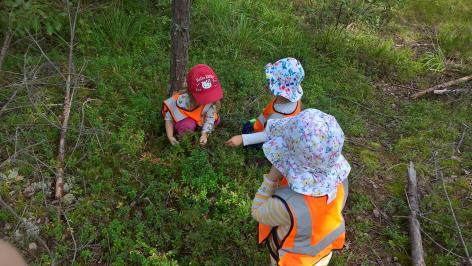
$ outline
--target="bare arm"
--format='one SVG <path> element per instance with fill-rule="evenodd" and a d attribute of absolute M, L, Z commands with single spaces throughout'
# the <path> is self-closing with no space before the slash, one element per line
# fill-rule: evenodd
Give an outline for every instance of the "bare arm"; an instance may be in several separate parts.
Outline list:
<path fill-rule="evenodd" d="M 268 139 L 267 133 L 264 131 L 255 133 L 248 134 L 236 135 L 224 143 L 228 146 L 233 147 L 237 147 L 241 145 L 247 146 L 248 145 L 263 143 L 267 141 Z"/>
<path fill-rule="evenodd" d="M 214 104 L 208 110 L 205 115 L 204 122 L 201 133 L 200 142 L 201 145 L 206 145 L 207 143 L 208 135 L 210 134 L 214 127 L 215 119 L 216 121 L 217 106 L 218 105 Z"/>
<path fill-rule="evenodd" d="M 211 106 L 205 114 L 204 121 L 202 128 L 202 134 L 205 133 L 208 135 L 208 134 L 212 132 L 216 118 L 216 106 L 214 105 L 212 106 Z"/>
<path fill-rule="evenodd" d="M 218 113 L 221 109 L 221 101 L 220 100 L 216 102 L 215 105 L 215 111 Z"/>
<path fill-rule="evenodd" d="M 165 120 L 165 124 L 166 134 L 169 141 L 172 145 L 175 145 L 179 143 L 175 138 L 174 135 L 174 128 L 173 121 L 171 120 Z"/>
<path fill-rule="evenodd" d="M 277 226 L 290 224 L 290 217 L 288 212 L 283 203 L 279 199 L 271 197 L 277 188 L 279 179 L 283 176 L 273 165 L 270 172 L 270 173 L 264 176 L 264 180 L 257 192 L 253 200 L 252 209 L 251 213 L 253 218 L 260 223 L 272 226 Z"/>

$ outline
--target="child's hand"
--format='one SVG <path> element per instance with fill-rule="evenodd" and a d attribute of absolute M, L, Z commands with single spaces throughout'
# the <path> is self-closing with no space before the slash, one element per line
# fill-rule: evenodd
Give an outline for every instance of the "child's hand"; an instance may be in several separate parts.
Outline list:
<path fill-rule="evenodd" d="M 202 133 L 201 137 L 200 138 L 200 145 L 206 145 L 207 143 L 207 135 L 206 133 Z"/>
<path fill-rule="evenodd" d="M 179 142 L 177 140 L 174 136 L 170 136 L 172 137 L 168 137 L 170 143 L 174 146 L 179 144 Z"/>
<path fill-rule="evenodd" d="M 237 136 L 233 136 L 232 138 L 225 142 L 226 145 L 232 147 L 237 147 L 243 144 L 243 142 L 242 135 L 235 135 Z"/>

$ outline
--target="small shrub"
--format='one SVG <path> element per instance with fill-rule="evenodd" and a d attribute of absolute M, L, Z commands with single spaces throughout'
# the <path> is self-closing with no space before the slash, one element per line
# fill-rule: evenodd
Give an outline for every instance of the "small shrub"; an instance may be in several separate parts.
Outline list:
<path fill-rule="evenodd" d="M 400 138 L 398 142 L 395 144 L 394 151 L 401 156 L 403 160 L 407 161 L 411 160 L 416 161 L 420 158 L 426 158 L 431 154 L 430 141 L 423 136 L 413 136 L 409 137 L 404 137 Z"/>
<path fill-rule="evenodd" d="M 128 14 L 123 11 L 118 9 L 114 9 L 99 16 L 95 17 L 92 30 L 94 32 L 96 40 L 100 41 L 101 43 L 99 47 L 107 47 L 119 53 L 129 51 L 132 47 L 132 45 L 135 41 L 142 34 L 143 24 L 147 22 L 147 16 L 143 16 L 138 14 Z"/>
<path fill-rule="evenodd" d="M 380 164 L 379 155 L 376 153 L 368 150 L 364 150 L 360 152 L 360 157 L 363 163 L 366 167 L 368 172 L 372 173 L 380 169 Z"/>
<path fill-rule="evenodd" d="M 368 196 L 362 193 L 350 193 L 349 197 L 352 202 L 352 207 L 348 210 L 346 212 L 354 216 L 358 215 L 363 214 L 371 213 L 373 207 L 371 202 Z"/>
<path fill-rule="evenodd" d="M 315 29 L 318 29 L 335 25 L 341 27 L 345 27 L 351 24 L 364 24 L 372 28 L 379 28 L 389 22 L 391 18 L 393 9 L 397 6 L 398 1 L 394 0 L 378 1 L 362 1 L 348 0 L 338 1 L 322 0 L 320 1 L 305 1 L 304 12 L 307 16 L 306 20 L 314 25 Z"/>
<path fill-rule="evenodd" d="M 439 49 L 435 52 L 427 52 L 423 54 L 420 60 L 423 64 L 424 69 L 431 71 L 440 73 L 444 71 L 446 68 L 446 59 L 442 49 Z"/>
<path fill-rule="evenodd" d="M 468 23 L 445 23 L 440 26 L 438 38 L 439 46 L 444 50 L 447 57 L 453 58 L 459 61 L 463 61 L 461 60 L 472 62 L 472 27 L 470 22 Z"/>
<path fill-rule="evenodd" d="M 412 51 L 408 49 L 396 49 L 392 40 L 384 40 L 374 35 L 362 32 L 351 32 L 346 30 L 333 28 L 328 28 L 316 35 L 314 42 L 318 51 L 331 57 L 340 60 L 348 60 L 353 63 L 357 63 L 364 68 L 367 74 L 374 75 L 380 77 L 387 77 L 393 79 L 406 80 L 410 79 L 422 71 L 422 65 L 414 60 Z"/>
<path fill-rule="evenodd" d="M 404 251 L 408 250 L 409 243 L 409 239 L 408 236 L 403 233 L 398 225 L 391 225 L 393 226 L 389 226 L 384 229 L 383 233 L 388 239 L 387 243 L 389 248 L 393 250 L 394 250 L 394 255 L 398 258 L 404 263 L 408 261 L 408 256 L 404 254 Z"/>
<path fill-rule="evenodd" d="M 191 33 L 191 40 L 196 43 L 198 47 L 204 47 L 215 53 L 228 55 L 233 60 L 239 60 L 242 56 L 255 55 L 264 56 L 265 58 L 272 57 L 282 52 L 296 57 L 304 49 L 302 41 L 304 37 L 300 30 L 295 16 L 290 12 L 293 8 L 289 3 L 279 3 L 284 7 L 283 11 L 280 9 L 269 8 L 268 1 L 251 1 L 249 5 L 247 1 L 216 1 L 206 0 L 196 2 L 192 11 L 192 21 L 197 21 L 201 23 L 201 27 L 195 28 Z M 288 30 L 292 34 L 285 34 Z"/>
<path fill-rule="evenodd" d="M 140 129 L 136 129 L 128 127 L 129 126 L 125 126 L 121 128 L 120 129 L 118 136 L 118 143 L 119 143 L 123 153 L 131 155 L 137 155 L 139 151 L 141 151 L 144 147 L 144 131 Z"/>
<path fill-rule="evenodd" d="M 451 57 L 457 60 L 472 61 L 472 30 L 471 26 L 472 18 L 470 15 L 470 2 L 466 0 L 443 0 L 441 1 L 405 1 L 399 11 L 400 16 L 404 22 L 419 24 L 424 28 L 428 28 L 437 33 L 437 40 L 441 49 L 447 57 Z"/>

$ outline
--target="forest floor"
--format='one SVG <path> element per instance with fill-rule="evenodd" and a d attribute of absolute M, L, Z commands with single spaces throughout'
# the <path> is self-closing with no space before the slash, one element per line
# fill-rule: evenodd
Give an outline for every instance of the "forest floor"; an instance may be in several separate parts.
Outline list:
<path fill-rule="evenodd" d="M 66 196 L 60 201 L 53 200 L 52 189 L 55 173 L 64 88 L 63 76 L 67 61 L 68 19 L 63 7 L 40 1 L 25 11 L 20 6 L 10 7 L 19 14 L 29 14 L 14 36 L 0 74 L 0 136 L 0 199 L 5 203 L 0 210 L 0 237 L 13 243 L 33 265 L 63 264 L 70 265 L 267 265 L 269 256 L 265 248 L 256 244 L 257 225 L 250 216 L 251 201 L 263 175 L 270 167 L 261 151 L 226 148 L 223 141 L 240 132 L 243 122 L 258 115 L 270 97 L 263 89 L 265 64 L 287 56 L 298 58 L 305 68 L 303 107 L 319 109 L 335 116 L 347 136 L 344 153 L 352 167 L 349 199 L 346 207 L 347 241 L 344 249 L 334 253 L 332 265 L 406 265 L 410 263 L 408 228 L 409 209 L 405 194 L 408 162 L 413 161 L 418 172 L 421 206 L 420 220 L 428 265 L 460 265 L 465 263 L 465 250 L 472 252 L 472 96 L 470 82 L 450 87 L 464 92 L 444 95 L 426 95 L 416 100 L 410 98 L 414 93 L 472 73 L 472 5 L 467 0 L 417 1 L 398 0 L 368 1 L 272 1 L 268 0 L 194 1 L 192 6 L 190 64 L 205 63 L 213 68 L 221 81 L 225 95 L 221 112 L 222 124 L 210 137 L 207 147 L 197 145 L 198 134 L 187 135 L 178 147 L 171 147 L 165 136 L 160 110 L 168 89 L 171 15 L 170 1 L 123 1 L 84 4 L 79 14 L 74 52 L 74 94 L 66 151 Z M 455 213 L 466 248 L 462 242 L 447 197 Z M 34 27 L 35 15 L 41 18 Z"/>

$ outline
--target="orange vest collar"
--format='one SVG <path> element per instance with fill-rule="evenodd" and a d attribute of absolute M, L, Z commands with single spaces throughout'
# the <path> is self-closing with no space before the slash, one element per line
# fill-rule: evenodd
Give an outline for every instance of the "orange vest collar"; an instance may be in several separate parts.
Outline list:
<path fill-rule="evenodd" d="M 301 101 L 299 101 L 298 100 L 296 109 L 292 113 L 288 114 L 285 114 L 278 112 L 274 109 L 274 105 L 276 101 L 277 98 L 274 97 L 266 106 L 263 111 L 261 115 L 257 118 L 255 123 L 253 127 L 255 133 L 256 132 L 260 132 L 264 130 L 267 120 L 274 118 L 282 118 L 295 116 L 297 114 L 301 111 Z"/>

